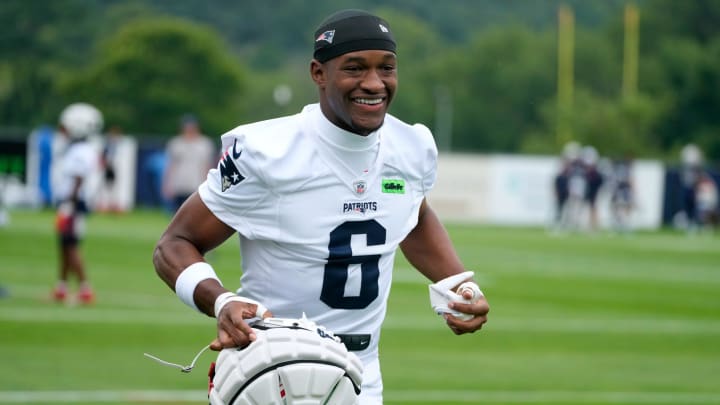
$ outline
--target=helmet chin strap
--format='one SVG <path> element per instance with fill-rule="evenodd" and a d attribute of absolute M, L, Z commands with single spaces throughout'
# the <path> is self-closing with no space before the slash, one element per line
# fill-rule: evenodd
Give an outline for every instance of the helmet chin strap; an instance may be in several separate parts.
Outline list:
<path fill-rule="evenodd" d="M 161 359 L 148 353 L 144 353 L 144 356 L 156 361 L 161 364 L 166 366 L 179 368 L 183 373 L 190 373 L 195 366 L 198 359 L 204 352 L 210 348 L 210 345 L 207 345 L 199 351 L 193 359 L 190 365 L 184 366 L 183 365 L 170 362 Z"/>

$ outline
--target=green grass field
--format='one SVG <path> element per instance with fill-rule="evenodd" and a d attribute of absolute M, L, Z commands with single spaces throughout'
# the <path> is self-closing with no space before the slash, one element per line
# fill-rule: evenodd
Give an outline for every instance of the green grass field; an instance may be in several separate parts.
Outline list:
<path fill-rule="evenodd" d="M 492 307 L 490 321 L 482 332 L 457 338 L 429 308 L 426 282 L 399 257 L 380 349 L 387 404 L 720 404 L 720 236 L 689 236 L 673 232 L 641 233 L 630 236 L 595 235 L 551 236 L 541 229 L 452 226 L 448 228 L 467 267 L 476 271 Z M 55 279 L 57 254 L 50 212 L 15 211 L 9 226 L 0 230 L 0 282 L 10 294 L 0 301 L 0 403 L 48 404 L 53 403 L 205 403 L 206 370 L 214 355 L 205 353 L 194 372 L 186 375 L 143 358 L 144 351 L 175 362 L 186 363 L 215 335 L 214 321 L 188 310 L 156 276 L 151 263 L 152 248 L 170 218 L 157 212 L 140 212 L 124 216 L 91 216 L 84 251 L 98 299 L 94 307 L 60 306 L 48 300 Z M 234 238 L 209 256 L 227 286 L 237 287 L 239 275 L 238 243 Z"/>

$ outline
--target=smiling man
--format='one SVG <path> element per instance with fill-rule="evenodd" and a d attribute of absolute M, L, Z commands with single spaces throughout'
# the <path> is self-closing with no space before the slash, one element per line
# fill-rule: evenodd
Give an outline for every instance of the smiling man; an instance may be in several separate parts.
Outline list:
<path fill-rule="evenodd" d="M 435 183 L 437 152 L 431 132 L 421 124 L 409 125 L 387 113 L 397 87 L 398 56 L 390 25 L 381 18 L 360 10 L 345 10 L 328 17 L 317 29 L 310 75 L 319 91 L 319 103 L 308 106 L 295 115 L 239 126 L 222 136 L 224 155 L 195 194 L 181 207 L 158 243 L 153 260 L 158 273 L 186 304 L 217 319 L 218 335 L 211 348 L 244 347 L 257 338 L 246 320 L 258 316 L 297 318 L 304 316 L 335 333 L 362 361 L 364 368 L 360 404 L 382 404 L 382 384 L 378 352 L 381 325 L 384 319 L 396 252 L 399 246 L 411 264 L 433 283 L 453 279 L 452 291 L 463 282 L 474 284 L 467 276 L 457 276 L 466 272 L 441 222 L 424 198 Z M 227 291 L 203 256 L 235 233 L 239 234 L 242 260 L 241 287 L 235 292 Z M 457 291 L 466 303 L 452 302 L 443 318 L 454 334 L 473 333 L 487 321 L 488 305 L 483 295 Z"/>
<path fill-rule="evenodd" d="M 322 23 L 316 32 L 314 59 L 311 63 L 311 76 L 318 86 L 320 93 L 320 106 L 325 116 L 336 125 L 347 131 L 366 136 L 375 131 L 382 126 L 389 106 L 397 87 L 397 69 L 396 44 L 389 30 L 389 25 L 379 18 L 357 10 L 347 10 L 335 14 Z"/>

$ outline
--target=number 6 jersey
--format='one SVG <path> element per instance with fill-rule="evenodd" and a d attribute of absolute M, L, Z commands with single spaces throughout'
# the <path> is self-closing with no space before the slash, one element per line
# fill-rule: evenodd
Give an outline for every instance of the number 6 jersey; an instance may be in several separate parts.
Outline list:
<path fill-rule="evenodd" d="M 241 294 L 264 304 L 277 317 L 300 318 L 304 312 L 307 317 L 335 333 L 352 335 L 360 349 L 357 354 L 366 364 L 376 358 L 380 327 L 385 315 L 395 253 L 399 244 L 416 225 L 420 204 L 435 182 L 437 151 L 430 131 L 420 124 L 411 126 L 387 114 L 380 129 L 366 137 L 342 130 L 325 118 L 318 104 L 305 107 L 299 114 L 237 127 L 222 136 L 224 153 L 216 169 L 210 170 L 207 179 L 199 188 L 200 197 L 215 216 L 239 232 L 242 258 Z"/>

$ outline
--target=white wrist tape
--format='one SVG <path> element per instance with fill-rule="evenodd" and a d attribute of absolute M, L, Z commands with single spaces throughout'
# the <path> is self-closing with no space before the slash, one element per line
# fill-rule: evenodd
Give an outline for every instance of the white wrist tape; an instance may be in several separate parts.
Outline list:
<path fill-rule="evenodd" d="M 197 262 L 184 269 L 177 278 L 175 286 L 176 295 L 180 298 L 180 300 L 190 307 L 202 313 L 194 302 L 194 292 L 198 284 L 203 281 L 209 279 L 215 279 L 222 285 L 211 265 L 205 262 Z"/>
<path fill-rule="evenodd" d="M 220 311 L 229 300 L 227 300 L 231 297 L 236 296 L 236 294 L 231 292 L 227 292 L 220 294 L 216 299 L 214 305 L 214 311 L 213 313 L 216 318 L 220 312 Z"/>
<path fill-rule="evenodd" d="M 464 292 L 468 291 L 472 294 L 469 300 L 473 302 L 477 301 L 479 298 L 484 296 L 478 285 L 475 282 L 469 281 L 463 283 L 458 287 L 456 291 L 457 295 L 464 297 Z"/>
<path fill-rule="evenodd" d="M 474 276 L 474 272 L 470 271 L 454 275 L 429 285 L 430 302 L 433 309 L 439 316 L 445 313 L 450 314 L 462 320 L 470 320 L 474 315 L 463 313 L 453 310 L 448 307 L 449 302 L 473 303 L 484 296 L 477 284 L 471 281 L 463 282 L 457 289 L 457 293 L 451 290 L 457 285 L 463 281 Z M 473 295 L 470 299 L 465 299 L 462 294 L 466 290 L 472 291 Z"/>
<path fill-rule="evenodd" d="M 265 306 L 258 302 L 252 299 L 240 296 L 230 292 L 226 292 L 221 294 L 216 298 L 214 306 L 214 314 L 216 318 L 219 315 L 224 306 L 230 302 L 242 302 L 250 304 L 253 304 L 257 306 L 256 312 L 255 316 L 261 319 L 267 310 Z"/>

